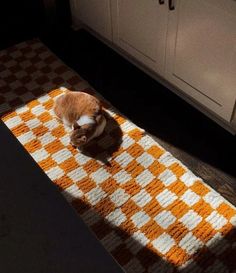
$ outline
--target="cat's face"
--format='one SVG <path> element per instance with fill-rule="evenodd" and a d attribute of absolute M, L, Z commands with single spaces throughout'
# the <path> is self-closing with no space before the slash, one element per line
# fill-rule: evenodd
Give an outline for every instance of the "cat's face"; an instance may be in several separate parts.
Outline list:
<path fill-rule="evenodd" d="M 81 128 L 77 128 L 73 130 L 70 136 L 70 141 L 71 145 L 73 145 L 75 147 L 79 148 L 86 144 L 87 143 L 87 139 L 88 139 L 86 135 L 86 131 L 83 128 L 79 127 Z"/>

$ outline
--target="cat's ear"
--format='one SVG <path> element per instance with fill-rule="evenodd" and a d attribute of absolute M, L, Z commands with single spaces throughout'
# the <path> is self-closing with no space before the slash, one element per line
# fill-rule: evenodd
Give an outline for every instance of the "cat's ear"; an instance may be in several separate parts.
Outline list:
<path fill-rule="evenodd" d="M 73 130 L 80 129 L 81 126 L 76 122 L 74 122 L 73 126 Z"/>

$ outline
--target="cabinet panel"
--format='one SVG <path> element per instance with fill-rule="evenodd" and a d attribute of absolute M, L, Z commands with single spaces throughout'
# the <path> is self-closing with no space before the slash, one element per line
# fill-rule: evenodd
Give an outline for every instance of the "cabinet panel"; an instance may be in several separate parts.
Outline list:
<path fill-rule="evenodd" d="M 165 53 L 168 13 L 167 4 L 160 5 L 158 0 L 112 0 L 112 13 L 113 25 L 114 41 L 119 47 L 123 49 L 138 60 L 143 63 L 148 67 L 163 75 L 164 67 Z"/>
<path fill-rule="evenodd" d="M 76 9 L 76 14 L 75 16 L 83 23 L 98 33 L 102 36 L 109 40 L 112 40 L 112 36 L 111 15 L 111 11 L 110 0 L 72 0 L 73 4 L 72 6 Z"/>
<path fill-rule="evenodd" d="M 175 10 L 169 12 L 168 46 L 167 53 L 167 74 L 168 80 L 190 96 L 202 104 L 216 113 L 224 119 L 230 122 L 236 97 L 236 2 L 225 0 L 197 0 L 193 1 L 185 0 L 179 0 Z"/>

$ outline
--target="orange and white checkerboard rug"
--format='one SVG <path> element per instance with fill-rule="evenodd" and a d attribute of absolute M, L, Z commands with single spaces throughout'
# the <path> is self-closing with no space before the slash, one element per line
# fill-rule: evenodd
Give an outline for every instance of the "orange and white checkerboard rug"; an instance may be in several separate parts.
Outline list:
<path fill-rule="evenodd" d="M 0 111 L 4 122 L 48 176 L 60 189 L 65 198 L 70 202 L 104 246 L 124 269 L 127 273 L 156 272 L 236 272 L 236 231 L 236 209 L 221 196 L 208 186 L 149 136 L 107 104 L 107 111 L 110 116 L 105 134 L 89 147 L 93 157 L 81 153 L 69 145 L 68 134 L 63 126 L 53 117 L 52 110 L 53 101 L 64 91 L 56 87 L 63 86 L 73 89 L 94 92 L 81 78 L 62 63 L 38 40 L 25 42 L 0 52 Z M 105 154 L 109 165 L 98 159 Z M 118 137 L 121 142 L 113 149 Z"/>

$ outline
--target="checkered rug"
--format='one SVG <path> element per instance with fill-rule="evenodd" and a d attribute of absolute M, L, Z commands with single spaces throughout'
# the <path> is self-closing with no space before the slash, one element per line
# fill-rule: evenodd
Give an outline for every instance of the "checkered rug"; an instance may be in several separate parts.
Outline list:
<path fill-rule="evenodd" d="M 58 186 L 64 196 L 73 206 L 104 246 L 124 269 L 127 273 L 156 272 L 236 272 L 236 231 L 236 209 L 221 196 L 208 186 L 142 130 L 120 114 L 110 105 L 104 101 L 108 117 L 108 124 L 104 134 L 89 145 L 87 153 L 83 154 L 69 145 L 68 131 L 53 116 L 52 108 L 55 98 L 64 92 L 62 86 L 74 90 L 81 90 L 100 96 L 74 72 L 66 66 L 56 57 L 38 40 L 31 40 L 0 52 L 0 108 L 2 120 L 53 182 Z"/>

